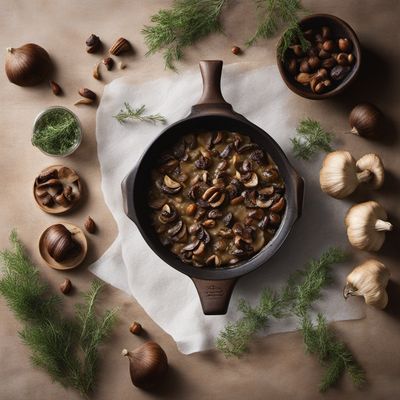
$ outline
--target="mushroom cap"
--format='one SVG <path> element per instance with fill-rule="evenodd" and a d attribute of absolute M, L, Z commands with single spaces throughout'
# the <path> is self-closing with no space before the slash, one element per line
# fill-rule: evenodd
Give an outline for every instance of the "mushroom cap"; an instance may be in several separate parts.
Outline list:
<path fill-rule="evenodd" d="M 383 185 L 384 181 L 384 167 L 382 161 L 378 155 L 371 153 L 363 156 L 357 161 L 356 166 L 359 171 L 369 170 L 372 174 L 371 179 L 369 182 L 374 189 L 378 189 Z"/>
<path fill-rule="evenodd" d="M 335 151 L 330 153 L 324 158 L 322 167 L 320 171 L 320 184 L 322 191 L 338 199 L 346 197 L 352 193 L 357 187 L 359 183 L 357 176 L 357 172 L 356 161 L 350 153 L 346 151 Z"/>
<path fill-rule="evenodd" d="M 347 228 L 347 234 L 351 245 L 359 249 L 370 251 L 378 251 L 383 245 L 385 238 L 385 231 L 376 230 L 376 224 L 378 220 L 387 221 L 387 213 L 380 204 L 374 201 L 368 201 L 353 206 L 350 208 L 345 217 L 345 224 Z"/>

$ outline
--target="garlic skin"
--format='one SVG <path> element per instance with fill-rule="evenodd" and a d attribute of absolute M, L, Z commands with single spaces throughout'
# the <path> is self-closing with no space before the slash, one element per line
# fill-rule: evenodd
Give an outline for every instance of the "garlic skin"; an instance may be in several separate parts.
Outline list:
<path fill-rule="evenodd" d="M 347 228 L 347 236 L 352 246 L 361 250 L 372 251 L 378 251 L 383 245 L 385 238 L 385 232 L 393 230 L 393 225 L 387 221 L 387 216 L 386 212 L 380 204 L 374 201 L 363 202 L 350 208 L 345 217 L 345 224 Z"/>
<path fill-rule="evenodd" d="M 40 46 L 33 43 L 29 43 L 17 48 L 8 48 L 5 64 L 5 71 L 10 82 L 20 86 L 33 86 L 38 84 L 48 78 L 52 68 L 52 62 L 46 50 Z"/>
<path fill-rule="evenodd" d="M 345 198 L 355 191 L 359 184 L 365 182 L 372 183 L 372 187 L 376 189 L 383 185 L 384 177 L 384 170 L 383 165 L 379 157 L 374 154 L 368 154 L 362 157 L 356 162 L 352 155 L 347 151 L 335 151 L 328 154 L 324 159 L 322 167 L 320 171 L 320 184 L 322 191 L 335 198 L 340 199 Z"/>
<path fill-rule="evenodd" d="M 129 357 L 130 367 L 130 374 L 133 385 L 145 389 L 156 385 L 159 380 L 165 375 L 168 369 L 168 360 L 165 352 L 157 343 L 150 341 L 131 351 L 124 349 L 121 355 Z"/>
<path fill-rule="evenodd" d="M 346 300 L 350 296 L 363 296 L 367 304 L 379 309 L 383 309 L 387 306 L 388 300 L 386 289 L 390 277 L 390 273 L 388 269 L 385 265 L 378 261 L 373 259 L 369 259 L 362 264 L 356 267 L 346 278 L 346 284 L 343 291 L 343 294 Z"/>

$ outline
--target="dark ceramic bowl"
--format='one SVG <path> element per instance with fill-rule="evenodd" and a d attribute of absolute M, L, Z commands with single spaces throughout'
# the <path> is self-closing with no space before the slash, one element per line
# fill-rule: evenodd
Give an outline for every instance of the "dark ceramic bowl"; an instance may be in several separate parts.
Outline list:
<path fill-rule="evenodd" d="M 326 14 L 315 14 L 306 17 L 300 21 L 299 25 L 302 30 L 315 29 L 315 30 L 319 29 L 323 26 L 327 26 L 331 29 L 333 38 L 348 38 L 353 43 L 353 49 L 352 51 L 356 59 L 352 69 L 345 79 L 340 84 L 335 86 L 332 90 L 318 94 L 314 93 L 309 86 L 302 85 L 296 81 L 294 76 L 289 73 L 284 63 L 277 54 L 277 64 L 282 78 L 290 90 L 297 94 L 308 99 L 319 100 L 333 97 L 344 91 L 355 79 L 359 72 L 361 60 L 361 46 L 358 37 L 354 31 L 346 22 L 335 16 Z"/>
<path fill-rule="evenodd" d="M 172 267 L 190 277 L 196 286 L 202 305 L 205 314 L 222 314 L 226 312 L 233 288 L 238 278 L 266 264 L 282 245 L 301 213 L 303 194 L 303 181 L 290 164 L 278 144 L 264 131 L 233 110 L 231 105 L 226 102 L 222 96 L 220 88 L 220 82 L 222 67 L 222 61 L 200 61 L 200 67 L 203 79 L 203 94 L 199 102 L 193 106 L 189 116 L 167 127 L 150 145 L 132 170 L 126 177 L 122 183 L 122 189 L 125 211 L 130 220 L 134 221 L 143 237 L 152 250 L 163 260 Z M 224 130 L 233 132 L 237 131 L 248 136 L 269 154 L 277 165 L 286 187 L 285 193 L 286 207 L 280 226 L 272 240 L 258 253 L 251 258 L 229 268 L 196 267 L 185 263 L 172 253 L 166 246 L 162 245 L 151 221 L 147 195 L 151 180 L 150 174 L 155 162 L 163 151 L 181 138 L 184 134 L 211 130 Z"/>

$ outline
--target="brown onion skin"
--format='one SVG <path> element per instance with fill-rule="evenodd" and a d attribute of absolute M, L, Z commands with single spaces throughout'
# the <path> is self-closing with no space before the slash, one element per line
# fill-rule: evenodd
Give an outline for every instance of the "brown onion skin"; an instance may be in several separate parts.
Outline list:
<path fill-rule="evenodd" d="M 7 53 L 5 65 L 5 70 L 9 81 L 19 86 L 35 86 L 48 78 L 52 69 L 52 62 L 46 50 L 40 46 L 32 43 L 28 43 L 18 48 L 10 48 Z"/>
<path fill-rule="evenodd" d="M 370 103 L 361 103 L 354 107 L 350 114 L 349 118 L 349 122 L 351 127 L 351 132 L 359 135 L 365 137 L 371 137 L 376 136 L 378 130 L 380 126 L 382 118 L 382 114 L 380 110 L 374 105 Z"/>
<path fill-rule="evenodd" d="M 132 382 L 134 386 L 144 389 L 148 389 L 157 385 L 162 378 L 166 373 L 168 369 L 168 361 L 167 356 L 163 349 L 155 342 L 149 341 L 132 351 L 128 351 L 124 350 L 122 354 L 128 356 L 130 364 L 130 373 Z"/>

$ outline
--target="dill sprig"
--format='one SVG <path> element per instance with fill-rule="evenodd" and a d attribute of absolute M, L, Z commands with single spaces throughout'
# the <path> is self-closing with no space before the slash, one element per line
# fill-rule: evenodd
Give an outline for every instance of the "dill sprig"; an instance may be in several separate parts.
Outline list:
<path fill-rule="evenodd" d="M 304 36 L 303 32 L 297 22 L 293 22 L 289 27 L 283 34 L 278 44 L 277 49 L 277 53 L 282 62 L 285 58 L 285 56 L 287 51 L 291 45 L 298 41 L 304 53 L 310 48 L 310 43 Z"/>
<path fill-rule="evenodd" d="M 255 33 L 246 43 L 249 46 L 254 45 L 257 40 L 264 38 L 271 38 L 283 24 L 288 24 L 291 28 L 297 26 L 298 16 L 299 13 L 304 10 L 301 4 L 300 0 L 255 0 L 257 7 L 259 23 Z M 303 36 L 300 29 L 298 29 L 300 35 Z"/>
<path fill-rule="evenodd" d="M 309 160 L 313 155 L 319 151 L 329 152 L 332 151 L 331 142 L 332 144 L 333 135 L 322 127 L 319 122 L 310 118 L 305 118 L 307 119 L 301 120 L 297 128 L 297 135 L 291 139 L 294 154 L 296 158 L 300 158 L 304 160 Z"/>
<path fill-rule="evenodd" d="M 267 289 L 262 292 L 258 306 L 251 307 L 244 299 L 240 300 L 238 308 L 243 314 L 242 318 L 233 323 L 228 323 L 217 339 L 216 347 L 228 357 L 242 355 L 248 348 L 249 342 L 257 332 L 267 327 L 271 319 L 276 319 L 294 315 L 298 317 L 307 351 L 318 356 L 322 364 L 326 366 L 326 371 L 321 383 L 321 390 L 325 390 L 336 382 L 346 369 L 357 386 L 361 385 L 364 379 L 364 374 L 362 370 L 354 360 L 351 353 L 344 344 L 338 341 L 328 329 L 322 316 L 318 316 L 318 323 L 315 328 L 309 318 L 308 313 L 315 301 L 320 298 L 322 289 L 331 281 L 331 269 L 333 264 L 343 262 L 347 255 L 337 248 L 330 248 L 322 254 L 319 259 L 310 261 L 303 270 L 298 270 L 290 276 L 285 287 L 277 292 Z"/>
<path fill-rule="evenodd" d="M 150 115 L 145 115 L 146 107 L 143 105 L 137 108 L 133 108 L 128 102 L 124 102 L 125 109 L 121 109 L 119 113 L 113 116 L 118 122 L 122 123 L 129 119 L 150 122 L 154 123 L 159 122 L 163 124 L 166 123 L 166 118 L 159 113 Z"/>
<path fill-rule="evenodd" d="M 0 258 L 4 267 L 0 282 L 0 293 L 6 300 L 10 308 L 23 323 L 23 327 L 19 333 L 20 338 L 31 349 L 31 358 L 33 365 L 44 369 L 50 376 L 54 380 L 66 387 L 71 387 L 79 391 L 84 397 L 88 397 L 94 388 L 98 357 L 98 347 L 110 333 L 111 329 L 116 317 L 116 310 L 108 310 L 102 316 L 98 316 L 95 307 L 96 300 L 103 286 L 100 281 L 94 280 L 89 290 L 84 296 L 84 302 L 78 305 L 74 318 L 70 319 L 62 317 L 61 302 L 59 296 L 52 294 L 48 285 L 41 280 L 38 270 L 26 255 L 22 245 L 14 230 L 9 237 L 13 249 L 0 251 Z"/>
<path fill-rule="evenodd" d="M 166 68 L 175 69 L 174 63 L 182 58 L 184 49 L 204 37 L 211 33 L 221 31 L 219 19 L 223 6 L 227 0 L 175 0 L 171 9 L 163 9 L 151 17 L 152 26 L 145 26 L 142 31 L 148 50 L 147 55 L 153 54 L 159 51 L 163 51 L 163 56 Z"/>
<path fill-rule="evenodd" d="M 80 132 L 80 128 L 76 118 L 72 113 L 67 110 L 59 108 L 53 108 L 44 113 L 37 122 L 32 138 L 32 144 L 50 154 L 58 155 L 62 155 L 68 152 L 76 144 L 79 139 Z"/>

